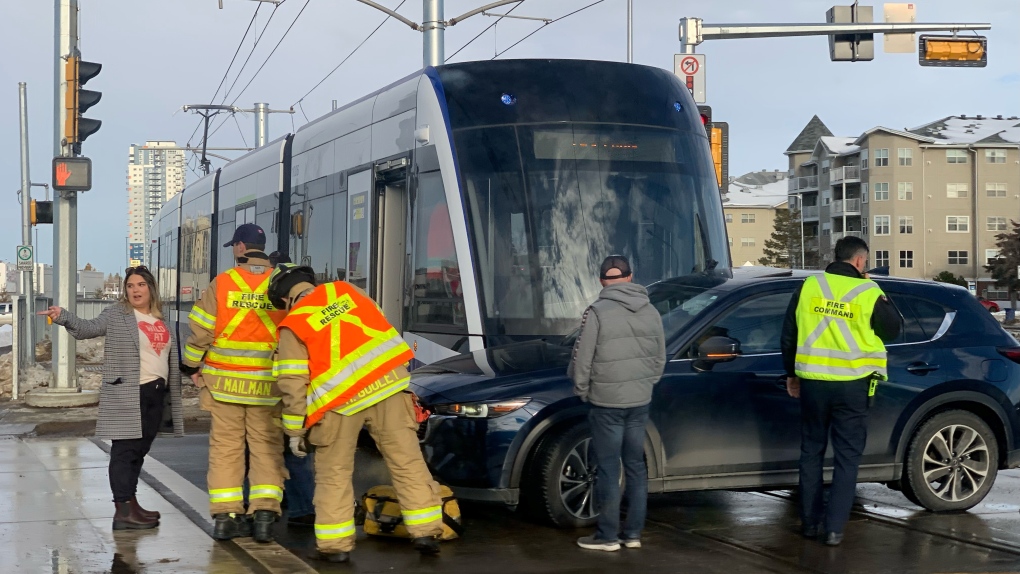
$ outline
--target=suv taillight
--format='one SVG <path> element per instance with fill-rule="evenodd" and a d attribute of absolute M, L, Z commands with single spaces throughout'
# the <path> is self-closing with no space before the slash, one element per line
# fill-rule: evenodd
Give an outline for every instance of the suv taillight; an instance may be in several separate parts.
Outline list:
<path fill-rule="evenodd" d="M 997 349 L 1000 354 L 1014 362 L 1020 364 L 1020 347 L 1001 347 Z"/>

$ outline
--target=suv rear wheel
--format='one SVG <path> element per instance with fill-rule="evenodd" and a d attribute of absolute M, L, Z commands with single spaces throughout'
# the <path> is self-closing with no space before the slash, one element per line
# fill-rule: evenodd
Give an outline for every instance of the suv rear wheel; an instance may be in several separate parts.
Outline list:
<path fill-rule="evenodd" d="M 992 487 L 997 473 L 998 459 L 998 444 L 994 433 L 986 422 L 972 412 L 961 410 L 950 410 L 932 416 L 915 432 L 908 449 L 903 490 L 907 498 L 932 511 L 956 511 L 970 509 L 981 501 Z"/>
<path fill-rule="evenodd" d="M 577 424 L 541 440 L 535 453 L 523 494 L 531 513 L 537 518 L 563 528 L 589 527 L 595 524 L 598 514 L 594 498 L 594 485 L 597 466 L 591 444 L 591 434 L 586 424 Z"/>

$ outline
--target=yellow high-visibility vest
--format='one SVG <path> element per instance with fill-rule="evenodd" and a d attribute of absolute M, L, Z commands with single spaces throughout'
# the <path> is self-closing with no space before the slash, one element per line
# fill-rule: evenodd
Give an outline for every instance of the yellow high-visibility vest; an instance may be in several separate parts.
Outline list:
<path fill-rule="evenodd" d="M 882 380 L 887 380 L 887 358 L 884 344 L 871 327 L 871 319 L 876 301 L 884 294 L 875 282 L 867 279 L 860 279 L 826 273 L 820 276 L 807 277 L 803 285 L 796 311 L 798 338 L 794 372 L 800 378 L 830 381 L 851 381 L 875 375 Z"/>

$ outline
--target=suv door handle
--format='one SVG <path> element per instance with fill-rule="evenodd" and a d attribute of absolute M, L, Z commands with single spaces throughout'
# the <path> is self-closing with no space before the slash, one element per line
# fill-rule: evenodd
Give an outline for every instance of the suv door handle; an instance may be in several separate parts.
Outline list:
<path fill-rule="evenodd" d="M 927 363 L 923 362 L 918 362 L 908 365 L 906 368 L 907 371 L 913 374 L 917 374 L 922 375 L 929 373 L 928 372 L 937 370 L 940 368 L 939 365 L 931 365 Z"/>

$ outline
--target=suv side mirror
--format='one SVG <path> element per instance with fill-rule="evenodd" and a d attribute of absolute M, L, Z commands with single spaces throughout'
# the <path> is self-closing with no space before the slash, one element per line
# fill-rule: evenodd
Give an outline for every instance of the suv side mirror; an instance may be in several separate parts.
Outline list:
<path fill-rule="evenodd" d="M 711 370 L 713 364 L 732 361 L 741 354 L 740 346 L 740 342 L 732 338 L 721 336 L 713 336 L 698 345 L 697 358 L 693 364 L 695 370 L 702 372 Z"/>

